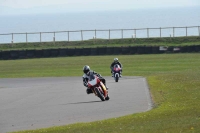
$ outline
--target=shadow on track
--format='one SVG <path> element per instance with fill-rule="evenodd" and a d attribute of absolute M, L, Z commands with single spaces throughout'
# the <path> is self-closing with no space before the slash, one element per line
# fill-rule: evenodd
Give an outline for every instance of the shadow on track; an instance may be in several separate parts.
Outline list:
<path fill-rule="evenodd" d="M 89 101 L 87 102 L 82 102 L 70 103 L 67 104 L 81 104 L 90 103 L 101 102 L 103 101 Z M 66 104 L 61 104 L 64 105 L 68 105 Z"/>

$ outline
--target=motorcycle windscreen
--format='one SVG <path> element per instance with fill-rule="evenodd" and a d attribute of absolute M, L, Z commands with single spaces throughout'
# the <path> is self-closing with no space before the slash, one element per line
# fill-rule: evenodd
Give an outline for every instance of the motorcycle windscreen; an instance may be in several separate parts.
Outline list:
<path fill-rule="evenodd" d="M 119 65 L 117 63 L 115 66 L 114 64 L 114 69 L 115 71 L 119 71 L 121 69 Z"/>
<path fill-rule="evenodd" d="M 88 84 L 91 84 L 89 85 L 93 86 L 97 84 L 97 79 L 96 79 L 94 74 L 90 74 Z"/>

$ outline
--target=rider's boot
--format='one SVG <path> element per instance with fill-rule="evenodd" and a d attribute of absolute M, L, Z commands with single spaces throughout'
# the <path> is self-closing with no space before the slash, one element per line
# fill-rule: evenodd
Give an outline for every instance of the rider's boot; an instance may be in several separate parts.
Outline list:
<path fill-rule="evenodd" d="M 108 94 L 106 98 L 105 99 L 105 100 L 109 100 L 110 99 Z"/>
<path fill-rule="evenodd" d="M 87 88 L 86 91 L 87 94 L 89 94 L 93 93 L 91 89 Z"/>
<path fill-rule="evenodd" d="M 112 71 L 111 72 L 113 78 L 114 76 L 114 75 Z"/>

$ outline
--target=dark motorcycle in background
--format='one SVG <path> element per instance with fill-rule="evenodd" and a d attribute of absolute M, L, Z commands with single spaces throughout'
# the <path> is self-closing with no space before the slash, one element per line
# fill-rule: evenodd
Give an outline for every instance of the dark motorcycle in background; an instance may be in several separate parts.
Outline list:
<path fill-rule="evenodd" d="M 117 64 L 115 65 L 114 65 L 112 73 L 114 78 L 115 82 L 119 82 L 118 81 L 121 76 L 121 67 Z"/>
<path fill-rule="evenodd" d="M 108 91 L 107 91 L 105 86 L 101 80 L 94 74 L 91 74 L 89 77 L 88 84 L 88 88 L 90 88 L 96 96 L 97 96 L 103 101 L 108 100 L 110 99 L 108 95 Z"/>

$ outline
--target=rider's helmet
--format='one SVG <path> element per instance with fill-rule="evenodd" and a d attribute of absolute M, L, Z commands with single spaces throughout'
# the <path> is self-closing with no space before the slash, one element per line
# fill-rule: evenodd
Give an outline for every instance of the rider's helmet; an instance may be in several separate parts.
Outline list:
<path fill-rule="evenodd" d="M 87 65 L 86 64 L 83 68 L 83 72 L 87 75 L 89 75 L 90 69 L 91 68 Z"/>
<path fill-rule="evenodd" d="M 114 62 L 117 63 L 118 63 L 118 58 L 114 58 Z"/>

